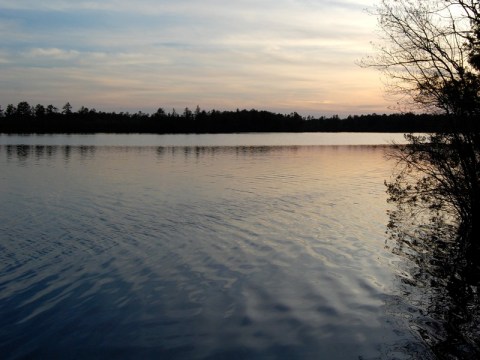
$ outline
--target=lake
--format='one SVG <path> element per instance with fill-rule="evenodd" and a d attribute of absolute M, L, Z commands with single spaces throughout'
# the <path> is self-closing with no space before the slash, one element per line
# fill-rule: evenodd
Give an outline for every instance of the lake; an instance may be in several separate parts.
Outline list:
<path fill-rule="evenodd" d="M 114 135 L 0 136 L 0 351 L 4 359 L 30 358 L 209 359 L 379 359 L 429 357 L 425 344 L 410 329 L 409 320 L 417 310 L 401 303 L 400 258 L 385 247 L 388 218 L 384 180 L 389 178 L 393 165 L 383 156 L 391 140 L 401 141 L 401 135 L 381 134 Z"/>

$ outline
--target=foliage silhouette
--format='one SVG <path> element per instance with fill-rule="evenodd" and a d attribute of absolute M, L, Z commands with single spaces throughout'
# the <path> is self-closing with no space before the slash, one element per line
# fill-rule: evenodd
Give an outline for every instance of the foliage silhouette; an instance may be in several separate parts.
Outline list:
<path fill-rule="evenodd" d="M 480 255 L 480 246 L 478 225 L 480 220 L 480 131 L 478 123 L 480 112 L 480 79 L 478 57 L 480 42 L 478 27 L 480 23 L 480 6 L 477 0 L 383 0 L 377 9 L 380 28 L 384 35 L 384 44 L 378 47 L 378 56 L 370 60 L 370 65 L 378 68 L 394 81 L 391 90 L 425 109 L 441 111 L 446 115 L 443 125 L 427 136 L 408 136 L 409 146 L 398 147 L 391 156 L 397 160 L 399 165 L 393 181 L 387 185 L 391 200 L 421 208 L 435 209 L 449 214 L 457 221 L 459 228 L 470 233 L 467 238 L 463 237 L 465 255 L 470 254 Z"/>
<path fill-rule="evenodd" d="M 480 359 L 480 269 L 477 263 L 466 260 L 461 244 L 465 241 L 461 237 L 470 237 L 468 233 L 459 230 L 447 215 L 434 209 L 429 212 L 430 221 L 425 221 L 424 216 L 411 216 L 417 209 L 398 204 L 390 213 L 389 236 L 386 243 L 392 252 L 405 259 L 397 270 L 400 283 L 399 288 L 402 304 L 408 303 L 408 325 L 427 345 L 437 359 Z M 393 313 L 398 313 L 396 307 L 403 307 L 400 303 L 390 305 Z"/>
<path fill-rule="evenodd" d="M 162 134 L 169 133 L 228 133 L 251 132 L 428 132 L 441 128 L 447 119 L 443 116 L 437 115 L 416 115 L 412 113 L 384 115 L 374 114 L 349 116 L 343 120 L 337 116 L 316 118 L 310 117 L 303 117 L 295 112 L 288 114 L 280 114 L 252 109 L 231 111 L 203 110 L 198 106 L 193 112 L 187 107 L 180 115 L 174 109 L 168 114 L 161 106 L 154 114 L 147 114 L 142 112 L 132 113 L 126 113 L 104 112 L 82 106 L 74 113 L 69 102 L 64 105 L 61 112 L 53 105 L 46 106 L 39 104 L 31 107 L 27 102 L 21 102 L 16 106 L 9 104 L 0 119 L 0 132 L 7 133 L 154 133 Z"/>
<path fill-rule="evenodd" d="M 406 268 L 401 271 L 403 296 L 410 301 L 413 317 L 411 326 L 430 348 L 437 358 L 456 358 L 475 359 L 480 357 L 480 300 L 479 295 L 480 269 L 480 131 L 478 120 L 480 113 L 480 3 L 474 0 L 382 0 L 377 10 L 380 28 L 384 36 L 384 43 L 377 47 L 378 55 L 366 61 L 366 65 L 375 67 L 384 72 L 391 81 L 389 91 L 399 96 L 402 106 L 415 106 L 427 111 L 445 113 L 444 123 L 432 133 L 425 135 L 407 135 L 408 145 L 395 147 L 389 156 L 398 162 L 391 181 L 386 183 L 390 201 L 396 205 L 390 213 L 389 238 L 388 244 L 395 253 L 404 257 Z"/>

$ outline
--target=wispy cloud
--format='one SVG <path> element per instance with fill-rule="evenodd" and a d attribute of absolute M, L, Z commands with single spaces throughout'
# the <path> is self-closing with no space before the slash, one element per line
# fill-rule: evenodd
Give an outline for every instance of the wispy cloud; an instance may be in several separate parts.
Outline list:
<path fill-rule="evenodd" d="M 45 58 L 55 60 L 71 60 L 77 58 L 80 54 L 80 52 L 73 50 L 64 50 L 56 48 L 34 48 L 24 53 L 24 56 L 32 58 L 40 58 L 38 57 Z"/>
<path fill-rule="evenodd" d="M 53 102 L 77 101 L 89 107 L 154 111 L 157 106 L 180 107 L 200 105 L 206 108 L 254 107 L 287 112 L 294 111 L 317 114 L 363 111 L 360 100 L 379 113 L 387 108 L 381 96 L 381 86 L 375 73 L 357 67 L 354 63 L 368 51 L 375 21 L 363 11 L 371 0 L 267 0 L 263 1 L 243 0 L 228 3 L 222 0 L 206 0 L 202 2 L 191 0 L 138 0 L 74 1 L 46 0 L 41 2 L 29 0 L 0 1 L 0 98 L 13 103 L 23 100 L 38 102 L 46 98 Z"/>

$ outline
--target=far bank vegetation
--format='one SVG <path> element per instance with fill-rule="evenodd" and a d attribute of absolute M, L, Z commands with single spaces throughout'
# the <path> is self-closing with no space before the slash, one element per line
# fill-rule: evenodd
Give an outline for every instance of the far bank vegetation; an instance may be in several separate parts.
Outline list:
<path fill-rule="evenodd" d="M 25 100 L 16 105 L 10 104 L 4 108 L 0 107 L 0 133 L 155 133 L 159 134 L 192 133 L 230 133 L 253 132 L 431 132 L 441 130 L 445 122 L 444 116 L 439 115 L 406 113 L 400 114 L 380 114 L 354 115 L 344 118 L 334 115 L 329 117 L 323 116 L 317 118 L 310 116 L 304 117 L 295 112 L 288 114 L 282 114 L 261 110 L 238 110 L 234 111 L 204 110 L 197 106 L 194 112 L 187 107 L 181 113 L 174 110 L 167 112 L 162 108 L 151 114 L 139 111 L 135 113 L 123 112 L 104 112 L 82 106 L 76 111 L 68 101 L 61 109 L 51 105 L 40 105 L 32 106 Z"/>

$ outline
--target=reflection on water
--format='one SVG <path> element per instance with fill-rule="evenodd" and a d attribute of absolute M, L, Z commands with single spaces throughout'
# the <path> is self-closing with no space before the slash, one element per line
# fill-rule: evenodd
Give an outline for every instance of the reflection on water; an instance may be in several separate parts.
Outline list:
<path fill-rule="evenodd" d="M 386 244 L 403 259 L 399 267 L 399 283 L 400 297 L 398 303 L 393 304 L 394 309 L 404 306 L 409 315 L 408 322 L 413 330 L 429 347 L 438 358 L 447 359 L 480 359 L 480 269 L 477 258 L 474 262 L 469 261 L 459 245 L 462 234 L 457 232 L 455 227 L 449 224 L 442 217 L 434 216 L 430 222 L 413 220 L 408 209 L 399 207 L 390 212 L 389 239 Z"/>
<path fill-rule="evenodd" d="M 69 161 L 72 153 L 72 146 L 57 146 L 35 145 L 8 145 L 4 146 L 6 155 L 8 160 L 13 160 L 21 162 L 33 157 L 35 160 L 39 161 L 43 159 L 52 159 L 57 156 L 57 153 L 61 153 L 64 159 Z M 95 155 L 96 146 L 79 146 L 75 148 L 75 152 L 79 154 L 81 159 L 85 159 L 90 158 Z"/>
<path fill-rule="evenodd" d="M 314 146 L 165 147 L 17 146 L 0 146 L 0 234 L 0 350 L 3 358 L 87 358 L 290 359 L 415 358 L 429 353 L 421 341 L 415 338 L 399 314 L 398 289 L 391 267 L 399 259 L 384 248 L 387 218 L 383 181 L 391 173 L 382 147 Z"/>
<path fill-rule="evenodd" d="M 164 135 L 142 134 L 77 134 L 73 135 L 63 134 L 32 134 L 24 135 L 0 133 L 0 145 L 28 145 L 71 146 L 155 146 L 169 147 L 174 146 L 191 147 L 198 146 L 202 147 L 217 146 L 296 146 L 329 145 L 378 145 L 396 143 L 406 143 L 403 134 L 387 133 L 250 133 L 228 134 L 176 134 Z"/>
<path fill-rule="evenodd" d="M 72 146 L 59 146 L 37 145 L 7 145 L 2 147 L 6 154 L 8 160 L 25 161 L 33 157 L 37 161 L 44 159 L 52 159 L 57 156 L 57 153 L 61 153 L 65 160 L 69 161 L 72 153 Z M 77 146 L 79 147 L 74 147 L 75 151 L 80 157 L 80 159 L 86 159 L 91 158 L 95 155 L 96 147 L 94 146 Z"/>

